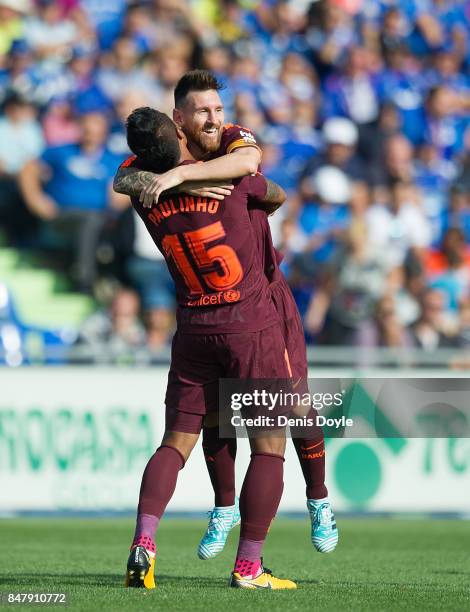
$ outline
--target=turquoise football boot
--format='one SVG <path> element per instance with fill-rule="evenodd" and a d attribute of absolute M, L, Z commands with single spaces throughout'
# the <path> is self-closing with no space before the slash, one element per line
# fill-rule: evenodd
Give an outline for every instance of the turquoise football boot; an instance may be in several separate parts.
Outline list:
<path fill-rule="evenodd" d="M 235 505 L 226 507 L 215 507 L 212 511 L 208 512 L 209 521 L 207 529 L 198 547 L 198 557 L 202 560 L 207 560 L 213 558 L 223 550 L 229 533 L 234 527 L 240 524 L 240 515 L 237 497 Z"/>
<path fill-rule="evenodd" d="M 335 518 L 328 498 L 320 500 L 307 499 L 307 506 L 311 520 L 311 541 L 317 551 L 323 553 L 332 552 L 336 547 L 339 536 Z"/>

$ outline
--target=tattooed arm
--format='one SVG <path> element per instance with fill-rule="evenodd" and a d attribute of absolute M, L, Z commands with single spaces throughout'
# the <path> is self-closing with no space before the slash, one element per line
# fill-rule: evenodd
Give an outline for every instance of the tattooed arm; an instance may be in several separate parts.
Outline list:
<path fill-rule="evenodd" d="M 115 191 L 131 196 L 139 197 L 143 189 L 154 181 L 156 174 L 149 172 L 140 170 L 134 167 L 120 167 L 115 177 L 113 186 Z M 201 182 L 188 182 L 178 186 L 174 191 L 186 191 L 191 194 L 218 199 L 222 199 L 230 193 L 231 186 L 222 186 L 204 187 Z M 268 215 L 272 215 L 286 201 L 286 193 L 279 185 L 269 179 L 265 179 L 267 184 L 266 194 L 260 203 Z M 216 180 L 212 182 L 216 185 Z"/>
<path fill-rule="evenodd" d="M 275 213 L 278 208 L 286 201 L 286 194 L 282 188 L 278 184 L 262 175 L 263 174 L 257 174 L 257 175 L 249 177 L 250 183 L 249 191 L 250 199 L 250 205 L 265 212 L 269 216 Z"/>
<path fill-rule="evenodd" d="M 124 167 L 120 166 L 114 178 L 113 185 L 114 191 L 125 195 L 138 197 L 144 187 L 150 183 L 154 179 L 155 175 L 153 173 L 140 170 L 134 167 Z"/>
<path fill-rule="evenodd" d="M 267 191 L 263 201 L 264 206 L 263 207 L 266 211 L 269 216 L 275 213 L 285 201 L 287 197 L 285 192 L 282 187 L 273 181 L 266 179 L 267 187 Z"/>

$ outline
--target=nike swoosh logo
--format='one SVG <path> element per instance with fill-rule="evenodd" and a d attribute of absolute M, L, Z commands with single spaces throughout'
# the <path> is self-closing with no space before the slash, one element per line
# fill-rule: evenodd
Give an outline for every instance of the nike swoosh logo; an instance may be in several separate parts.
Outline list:
<path fill-rule="evenodd" d="M 257 584 L 253 585 L 253 583 L 245 581 L 245 584 L 249 584 L 252 586 L 253 586 L 258 589 L 271 589 L 272 587 L 270 583 L 269 583 L 265 585 Z"/>

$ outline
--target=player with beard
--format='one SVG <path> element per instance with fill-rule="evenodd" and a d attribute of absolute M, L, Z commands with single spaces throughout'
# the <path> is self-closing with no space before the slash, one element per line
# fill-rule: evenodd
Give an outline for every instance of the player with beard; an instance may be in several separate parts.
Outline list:
<path fill-rule="evenodd" d="M 225 181 L 256 172 L 262 159 L 254 134 L 248 128 L 232 125 L 224 125 L 224 110 L 218 91 L 222 88 L 214 76 L 202 69 L 184 74 L 175 90 L 175 107 L 173 118 L 187 136 L 189 149 L 195 158 L 206 163 L 180 166 L 158 176 L 146 171 L 137 171 L 136 167 L 121 167 L 116 175 L 114 185 L 117 192 L 138 196 L 144 207 L 151 206 L 163 191 L 176 187 L 185 181 Z M 204 422 L 203 447 L 207 466 L 215 494 L 215 508 L 211 511 L 208 528 L 199 546 L 198 554 L 201 559 L 208 559 L 217 555 L 224 547 L 229 532 L 240 520 L 235 495 L 235 471 L 236 439 L 219 439 L 216 419 L 211 415 Z M 301 319 L 291 291 L 278 265 L 281 258 L 274 248 L 266 212 L 253 207 L 249 212 L 265 274 L 270 284 L 272 298 L 280 317 L 296 390 L 301 393 L 308 391 L 306 347 Z M 338 532 L 325 484 L 325 448 L 322 430 L 311 430 L 307 432 L 292 432 L 295 448 L 306 483 L 307 506 L 311 520 L 311 541 L 318 552 L 332 552 L 338 543 Z"/>

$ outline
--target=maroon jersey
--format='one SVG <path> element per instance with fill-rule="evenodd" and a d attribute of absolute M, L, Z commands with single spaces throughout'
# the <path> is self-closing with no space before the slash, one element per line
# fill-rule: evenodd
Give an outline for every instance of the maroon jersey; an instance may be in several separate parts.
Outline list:
<path fill-rule="evenodd" d="M 270 283 L 280 279 L 282 275 L 278 266 L 283 257 L 280 254 L 274 247 L 269 223 L 264 209 L 259 207 L 256 202 L 252 202 L 249 207 L 249 213 L 256 239 L 258 252 L 265 275 L 268 279 Z M 249 147 L 254 147 L 259 148 L 256 141 L 256 137 L 250 129 L 239 125 L 229 124 L 224 126 L 220 147 L 211 157 L 211 159 L 217 158 L 230 153 L 238 148 Z"/>
<path fill-rule="evenodd" d="M 234 191 L 222 201 L 190 196 L 183 193 L 164 197 L 150 209 L 144 208 L 137 198 L 132 198 L 132 204 L 144 222 L 155 243 L 164 256 L 176 286 L 178 330 L 186 333 L 211 334 L 259 331 L 277 323 L 279 319 L 270 296 L 269 284 L 263 272 L 258 254 L 255 234 L 248 212 L 248 203 L 262 201 L 266 194 L 266 180 L 261 175 L 244 177 L 234 181 Z M 131 157 L 124 165 L 138 164 Z"/>
<path fill-rule="evenodd" d="M 289 358 L 290 365 L 293 377 L 300 386 L 298 390 L 302 389 L 308 392 L 306 380 L 308 371 L 305 340 L 301 318 L 289 285 L 279 268 L 282 256 L 274 247 L 267 215 L 263 208 L 252 204 L 249 208 L 249 213 L 256 238 L 258 252 L 265 275 L 270 283 L 271 295 L 281 322 L 281 327 Z M 257 146 L 255 135 L 247 128 L 236 125 L 227 125 L 224 129 L 220 148 L 212 157 L 217 157 L 230 153 L 238 148 L 248 146 Z"/>

